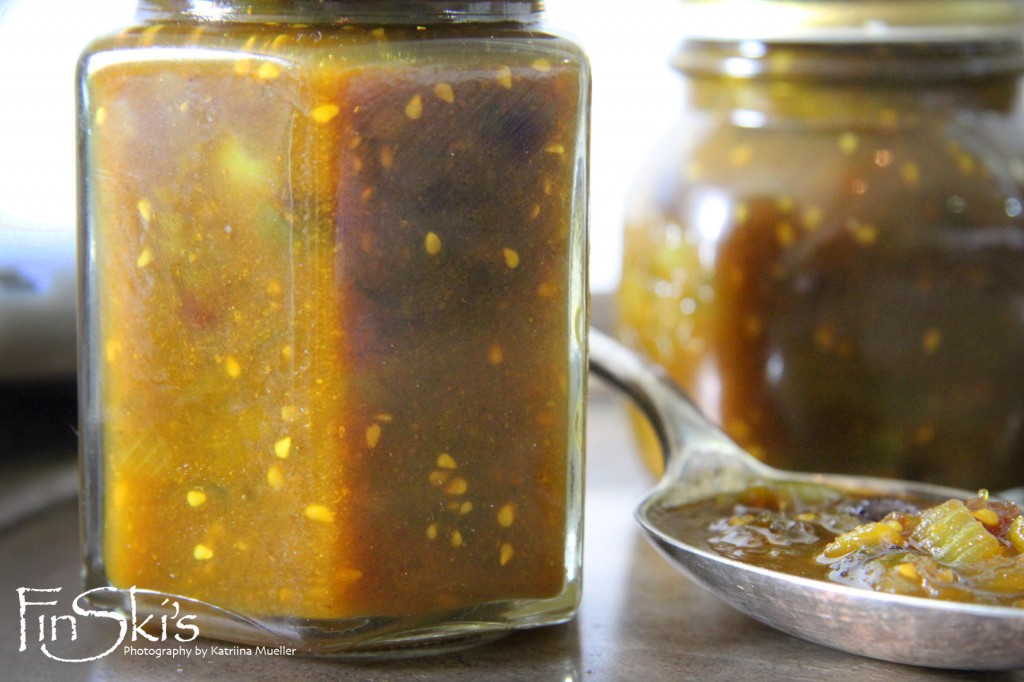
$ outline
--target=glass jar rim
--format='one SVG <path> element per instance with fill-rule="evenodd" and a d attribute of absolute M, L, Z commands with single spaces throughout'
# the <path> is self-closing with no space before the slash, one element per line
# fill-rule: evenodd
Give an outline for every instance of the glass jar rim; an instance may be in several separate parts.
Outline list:
<path fill-rule="evenodd" d="M 768 42 L 811 43 L 824 42 L 843 43 L 970 42 L 1024 40 L 1024 0 L 682 0 L 685 38 L 697 40 L 730 41 L 750 40 Z"/>
<path fill-rule="evenodd" d="M 379 22 L 384 23 L 448 23 L 502 20 L 520 22 L 533 22 L 539 20 L 544 10 L 544 0 L 138 0 L 137 16 L 143 19 L 164 19 L 173 18 L 200 21 L 319 21 L 337 23 Z"/>

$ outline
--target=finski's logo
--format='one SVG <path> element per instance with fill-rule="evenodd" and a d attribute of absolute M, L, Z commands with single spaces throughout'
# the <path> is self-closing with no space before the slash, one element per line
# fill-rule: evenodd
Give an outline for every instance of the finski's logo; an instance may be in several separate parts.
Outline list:
<path fill-rule="evenodd" d="M 64 662 L 86 662 L 100 659 L 110 654 L 125 642 L 130 630 L 130 641 L 166 642 L 170 637 L 169 624 L 176 630 L 172 637 L 179 642 L 186 643 L 195 640 L 200 634 L 198 626 L 190 622 L 197 617 L 193 615 L 182 615 L 179 603 L 167 597 L 161 605 L 173 610 L 173 616 L 163 615 L 154 623 L 152 615 L 148 615 L 140 622 L 137 617 L 136 590 L 134 586 L 129 589 L 130 617 L 118 612 L 93 609 L 86 604 L 89 595 L 105 591 L 118 592 L 116 587 L 99 587 L 80 594 L 73 599 L 70 605 L 74 615 L 68 614 L 41 613 L 29 615 L 29 611 L 42 611 L 44 607 L 56 607 L 59 601 L 47 597 L 55 597 L 63 588 L 17 588 L 19 601 L 20 641 L 19 652 L 25 652 L 29 645 L 29 621 L 38 622 L 37 639 L 41 653 L 54 660 Z M 54 654 L 51 648 L 61 640 L 77 641 L 78 635 L 79 619 L 104 619 L 116 621 L 119 626 L 119 634 L 109 649 L 93 656 L 77 658 L 64 658 Z M 183 632 L 192 633 L 183 636 Z"/>

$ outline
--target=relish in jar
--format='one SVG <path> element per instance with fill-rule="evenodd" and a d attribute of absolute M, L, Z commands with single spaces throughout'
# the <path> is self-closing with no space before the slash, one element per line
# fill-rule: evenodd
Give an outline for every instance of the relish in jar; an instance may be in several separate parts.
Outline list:
<path fill-rule="evenodd" d="M 585 221 L 587 67 L 578 47 L 537 30 L 534 3 L 495 3 L 492 15 L 468 3 L 289 3 L 225 3 L 232 12 L 204 21 L 157 1 L 139 25 L 92 44 L 81 64 L 81 180 L 83 205 L 85 548 L 89 583 L 186 598 L 230 615 L 230 626 L 200 623 L 202 634 L 246 641 L 288 641 L 305 650 L 334 652 L 555 622 L 570 618 L 578 601 L 585 354 Z"/>

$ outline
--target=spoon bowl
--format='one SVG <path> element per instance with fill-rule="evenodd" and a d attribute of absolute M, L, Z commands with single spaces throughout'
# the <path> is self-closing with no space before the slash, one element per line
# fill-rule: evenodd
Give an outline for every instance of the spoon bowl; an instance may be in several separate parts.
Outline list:
<path fill-rule="evenodd" d="M 857 476 L 791 473 L 771 468 L 744 451 L 701 414 L 686 394 L 658 366 L 643 359 L 598 331 L 590 332 L 590 364 L 592 371 L 627 393 L 646 414 L 658 436 L 665 459 L 665 474 L 639 505 L 635 517 L 662 554 L 697 583 L 746 615 L 787 633 L 832 648 L 887 661 L 936 668 L 971 670 L 1006 670 L 1024 667 L 1024 608 L 969 604 L 876 592 L 782 573 L 733 560 L 680 541 L 658 521 L 668 510 L 722 493 L 742 490 L 757 482 L 787 482 L 808 483 L 881 496 L 908 496 L 937 503 L 953 498 L 971 498 L 971 492 L 927 484 Z"/>

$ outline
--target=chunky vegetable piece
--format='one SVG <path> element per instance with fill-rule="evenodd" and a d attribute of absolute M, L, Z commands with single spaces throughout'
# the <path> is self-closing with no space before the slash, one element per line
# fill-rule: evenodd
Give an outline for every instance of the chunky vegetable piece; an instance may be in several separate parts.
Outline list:
<path fill-rule="evenodd" d="M 1019 535 L 1024 519 L 1016 504 L 990 500 L 985 490 L 969 501 L 953 500 L 920 510 L 914 501 L 873 497 L 812 485 L 782 486 L 771 484 L 663 511 L 656 522 L 671 535 L 700 547 L 706 547 L 726 557 L 783 572 L 890 593 L 994 605 L 1024 607 L 1024 560 Z"/>
<path fill-rule="evenodd" d="M 219 28 L 194 47 L 202 28 L 158 25 L 128 32 L 95 47 L 83 74 L 92 126 L 86 144 L 88 216 L 94 267 L 105 495 L 103 512 L 104 564 L 111 583 L 180 594 L 247 614 L 315 618 L 424 614 L 500 600 L 556 597 L 566 589 L 568 495 L 581 435 L 580 373 L 571 335 L 583 306 L 579 128 L 583 103 L 582 59 L 570 45 L 539 34 L 529 47 L 490 29 L 491 42 L 465 40 L 475 29 L 240 26 Z"/>

